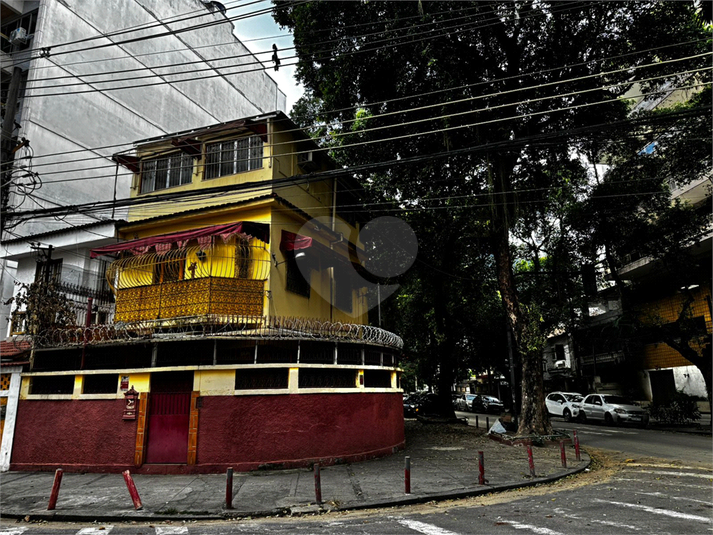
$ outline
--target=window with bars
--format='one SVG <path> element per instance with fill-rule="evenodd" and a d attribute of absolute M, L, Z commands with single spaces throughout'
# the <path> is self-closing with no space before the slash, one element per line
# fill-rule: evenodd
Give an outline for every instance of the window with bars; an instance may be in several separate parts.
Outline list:
<path fill-rule="evenodd" d="M 193 170 L 193 160 L 191 156 L 183 153 L 175 153 L 168 156 L 144 160 L 142 163 L 141 174 L 141 193 L 146 193 L 186 184 L 191 183 Z"/>
<path fill-rule="evenodd" d="M 263 168 L 263 142 L 260 136 L 249 136 L 227 141 L 208 144 L 206 146 L 205 179 L 212 179 Z"/>
<path fill-rule="evenodd" d="M 301 368 L 299 372 L 299 388 L 356 388 L 357 370 L 324 369 L 308 368 Z"/>
<path fill-rule="evenodd" d="M 46 395 L 55 394 L 72 394 L 73 392 L 75 379 L 74 375 L 68 375 L 64 376 L 42 376 L 32 377 L 29 392 L 31 394 L 42 394 Z"/>
<path fill-rule="evenodd" d="M 309 298 L 310 296 L 310 281 L 305 278 L 297 264 L 296 260 L 290 256 L 286 261 L 286 290 L 293 293 Z"/>
<path fill-rule="evenodd" d="M 238 370 L 236 374 L 235 387 L 236 390 L 273 389 L 284 389 L 288 388 L 288 383 L 289 369 L 277 369 L 271 368 L 269 369 L 260 369 Z"/>
<path fill-rule="evenodd" d="M 85 375 L 83 379 L 83 394 L 116 394 L 118 387 L 118 374 L 98 374 L 96 375 Z"/>

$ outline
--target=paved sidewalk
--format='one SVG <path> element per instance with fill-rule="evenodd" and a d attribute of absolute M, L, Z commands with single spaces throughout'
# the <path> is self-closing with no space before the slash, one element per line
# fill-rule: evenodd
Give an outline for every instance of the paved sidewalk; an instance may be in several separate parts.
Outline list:
<path fill-rule="evenodd" d="M 415 421 L 406 421 L 406 449 L 390 457 L 357 463 L 330 466 L 321 468 L 322 505 L 315 504 L 315 485 L 313 471 L 306 469 L 234 473 L 233 510 L 225 509 L 226 475 L 133 475 L 144 508 L 136 512 L 121 474 L 64 474 L 55 511 L 47 511 L 54 474 L 45 472 L 11 472 L 3 474 L 0 480 L 0 509 L 2 517 L 59 520 L 101 521 L 226 518 L 232 516 L 262 516 L 401 505 L 441 499 L 464 497 L 550 481 L 584 470 L 589 464 L 589 457 L 582 452 L 582 461 L 576 463 L 574 448 L 567 448 L 567 468 L 562 468 L 559 448 L 532 447 L 536 477 L 530 477 L 526 448 L 501 445 L 485 436 L 484 421 L 480 429 L 460 424 L 425 424 Z M 404 456 L 411 458 L 411 495 L 404 492 Z M 486 485 L 478 485 L 478 451 L 483 451 Z"/>

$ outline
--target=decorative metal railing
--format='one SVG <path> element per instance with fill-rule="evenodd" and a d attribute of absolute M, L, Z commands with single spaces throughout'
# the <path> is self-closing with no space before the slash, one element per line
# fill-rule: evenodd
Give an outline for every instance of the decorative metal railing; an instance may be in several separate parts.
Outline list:
<path fill-rule="evenodd" d="M 270 265 L 269 254 L 264 244 L 253 245 L 241 240 L 234 244 L 219 244 L 204 248 L 194 246 L 124 257 L 112 263 L 107 272 L 107 278 L 116 296 L 115 321 L 130 322 L 207 315 L 239 315 L 258 316 L 263 314 L 264 293 L 264 282 L 268 277 Z"/>
<path fill-rule="evenodd" d="M 193 340 L 203 338 L 227 338 L 293 340 L 324 340 L 362 343 L 398 349 L 404 347 L 401 337 L 381 328 L 365 325 L 323 321 L 314 319 L 255 315 L 201 315 L 149 321 L 122 322 L 84 327 L 58 327 L 32 337 L 17 337 L 18 340 L 26 340 L 33 343 L 34 348 L 65 348 L 116 344 L 138 341 L 163 340 Z"/>

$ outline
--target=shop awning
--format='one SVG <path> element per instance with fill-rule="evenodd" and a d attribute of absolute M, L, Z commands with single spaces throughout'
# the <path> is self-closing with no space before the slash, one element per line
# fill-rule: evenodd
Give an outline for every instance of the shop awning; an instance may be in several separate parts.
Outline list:
<path fill-rule="evenodd" d="M 230 237 L 240 234 L 257 238 L 269 244 L 269 226 L 261 223 L 247 222 L 237 222 L 228 224 L 218 225 L 174 233 L 154 236 L 133 240 L 125 241 L 91 250 L 90 256 L 94 258 L 103 255 L 109 255 L 127 251 L 135 255 L 147 253 L 152 247 L 160 253 L 170 250 L 174 244 L 179 248 L 183 247 L 192 240 L 196 240 L 201 248 L 206 248 L 210 246 L 214 236 L 219 236 L 225 243 Z"/>

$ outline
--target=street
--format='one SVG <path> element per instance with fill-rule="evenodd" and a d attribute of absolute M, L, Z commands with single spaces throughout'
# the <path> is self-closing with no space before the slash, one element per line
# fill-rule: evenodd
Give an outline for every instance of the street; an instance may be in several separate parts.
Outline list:
<path fill-rule="evenodd" d="M 595 462 L 590 471 L 554 484 L 461 500 L 359 512 L 344 512 L 281 518 L 245 519 L 209 522 L 72 524 L 19 522 L 4 520 L 0 524 L 0 535 L 97 535 L 137 535 L 279 533 L 346 535 L 357 534 L 400 534 L 447 535 L 532 533 L 537 535 L 622 534 L 701 534 L 713 532 L 713 501 L 711 494 L 713 475 L 709 437 L 634 428 L 611 428 L 601 425 L 566 423 L 556 417 L 553 422 L 557 429 L 577 429 L 583 446 L 594 456 Z"/>

